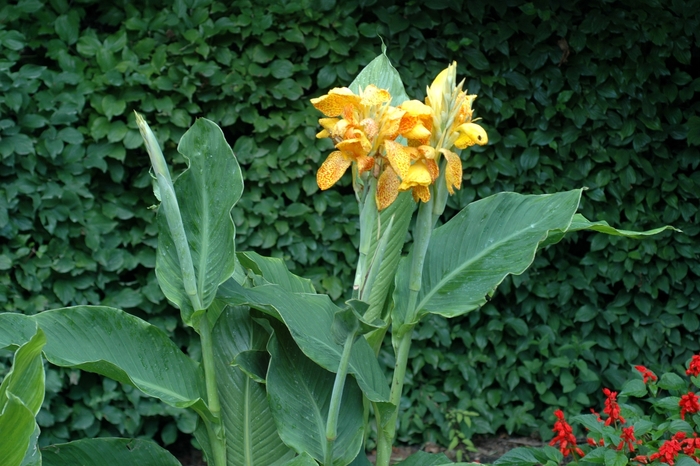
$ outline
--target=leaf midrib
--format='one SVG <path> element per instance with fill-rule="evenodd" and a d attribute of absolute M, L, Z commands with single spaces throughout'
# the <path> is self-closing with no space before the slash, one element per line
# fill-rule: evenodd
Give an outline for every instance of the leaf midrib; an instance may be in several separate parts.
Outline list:
<path fill-rule="evenodd" d="M 463 270 L 469 265 L 473 264 L 486 255 L 486 253 L 491 251 L 509 240 L 528 229 L 524 228 L 514 232 L 507 236 L 501 241 L 495 243 L 490 247 L 484 249 L 478 254 L 474 256 L 472 260 L 464 262 L 461 266 L 454 269 L 442 279 L 438 281 L 437 285 L 432 288 L 418 304 L 416 308 L 416 312 L 420 312 L 429 301 L 431 297 L 439 291 L 445 284 L 450 282 L 452 278 Z M 544 235 L 537 243 L 537 245 L 541 244 L 548 236 L 549 232 L 553 229 L 547 229 Z M 531 258 L 528 265 L 533 263 L 537 250 L 537 246 L 532 252 Z M 564 230 L 567 231 L 573 219 L 573 213 Z M 510 273 L 506 273 L 503 278 L 504 278 Z M 540 222 L 534 222 L 535 225 Z"/>

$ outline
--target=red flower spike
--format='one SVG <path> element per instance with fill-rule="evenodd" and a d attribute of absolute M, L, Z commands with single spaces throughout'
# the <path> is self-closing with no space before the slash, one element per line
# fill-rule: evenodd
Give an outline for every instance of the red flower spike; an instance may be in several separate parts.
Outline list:
<path fill-rule="evenodd" d="M 639 455 L 631 459 L 631 461 L 636 461 L 640 463 L 641 464 L 647 464 L 648 462 L 648 457 L 647 457 L 643 455 Z"/>
<path fill-rule="evenodd" d="M 700 375 L 700 355 L 693 355 L 691 361 L 690 361 L 688 370 L 686 372 L 687 375 L 692 376 L 696 376 Z"/>
<path fill-rule="evenodd" d="M 681 396 L 679 403 L 681 409 L 680 414 L 682 419 L 684 420 L 685 414 L 688 413 L 692 414 L 700 411 L 700 406 L 697 395 L 693 392 L 689 392 L 685 395 Z"/>
<path fill-rule="evenodd" d="M 577 446 L 577 442 L 571 426 L 566 421 L 563 413 L 561 410 L 557 410 L 553 413 L 557 418 L 554 424 L 552 431 L 556 434 L 549 444 L 551 446 L 557 445 L 561 453 L 566 457 L 574 452 L 580 456 L 584 456 L 584 452 Z"/>
<path fill-rule="evenodd" d="M 698 463 L 698 456 L 694 454 L 696 450 L 700 448 L 700 438 L 697 437 L 697 433 L 693 433 L 693 438 L 683 439 L 681 443 L 683 451 L 683 453 L 693 458 Z"/>
<path fill-rule="evenodd" d="M 617 392 L 613 392 L 606 388 L 603 388 L 603 392 L 606 396 L 605 407 L 603 412 L 609 416 L 605 423 L 605 427 L 618 420 L 621 424 L 625 424 L 625 420 L 620 414 L 620 408 L 616 400 Z"/>
<path fill-rule="evenodd" d="M 642 365 L 638 365 L 634 367 L 638 371 L 639 371 L 643 378 L 643 383 L 646 384 L 649 380 L 654 381 L 658 380 L 657 376 L 651 371 L 644 366 Z"/>
<path fill-rule="evenodd" d="M 634 426 L 629 426 L 631 427 L 626 427 L 622 428 L 621 441 L 616 448 L 618 451 L 623 449 L 625 445 L 628 447 L 630 452 L 633 452 L 635 449 L 635 443 L 642 443 L 636 439 L 634 435 Z"/>

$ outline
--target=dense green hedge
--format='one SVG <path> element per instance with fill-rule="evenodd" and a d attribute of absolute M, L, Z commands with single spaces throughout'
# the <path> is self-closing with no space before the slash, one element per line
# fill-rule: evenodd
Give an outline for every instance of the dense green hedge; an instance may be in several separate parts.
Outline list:
<path fill-rule="evenodd" d="M 0 309 L 30 313 L 68 304 L 99 303 L 122 307 L 166 329 L 196 357 L 198 350 L 157 287 L 153 273 L 155 237 L 148 163 L 131 111 L 142 111 L 165 147 L 166 157 L 178 160 L 176 142 L 195 117 L 206 116 L 222 126 L 244 169 L 247 190 L 235 211 L 239 247 L 285 258 L 294 272 L 311 277 L 318 288 L 338 300 L 350 287 L 358 237 L 355 202 L 347 179 L 336 189 L 318 193 L 314 172 L 329 150 L 328 141 L 315 141 L 318 115 L 307 100 L 348 82 L 380 51 L 380 34 L 411 95 L 422 99 L 427 83 L 453 59 L 470 92 L 480 94 L 474 106 L 490 136 L 490 146 L 470 150 L 465 160 L 465 186 L 450 202 L 450 214 L 473 200 L 504 189 L 537 194 L 588 185 L 581 213 L 623 227 L 642 229 L 671 223 L 684 231 L 638 242 L 582 233 L 540 253 L 531 272 L 507 281 L 485 308 L 459 320 L 430 319 L 418 329 L 401 432 L 403 441 L 446 440 L 448 408 L 471 408 L 480 413 L 471 432 L 547 430 L 548 415 L 556 405 L 575 411 L 597 404 L 601 385 L 616 385 L 635 362 L 657 368 L 680 364 L 698 349 L 700 289 L 698 194 L 700 190 L 698 97 L 700 79 L 692 75 L 691 61 L 698 59 L 700 1 L 503 2 L 440 0 L 422 2 L 360 1 L 221 2 L 209 0 L 150 1 L 137 8 L 129 1 L 22 0 L 0 11 Z M 156 435 L 167 444 L 176 438 L 176 423 L 163 417 L 175 413 L 129 389 L 84 373 L 50 370 L 46 404 L 39 417 L 44 442 L 103 434 Z M 193 417 L 177 414 L 177 427 L 186 433 L 193 428 Z M 560 45 L 571 53 L 563 63 Z"/>

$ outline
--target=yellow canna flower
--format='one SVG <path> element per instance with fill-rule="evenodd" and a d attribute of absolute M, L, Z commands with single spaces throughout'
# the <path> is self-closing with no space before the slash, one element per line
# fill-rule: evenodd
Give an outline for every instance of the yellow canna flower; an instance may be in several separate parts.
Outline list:
<path fill-rule="evenodd" d="M 317 183 L 320 189 L 324 190 L 329 188 L 337 182 L 352 164 L 356 162 L 358 175 L 371 170 L 375 164 L 375 158 L 380 155 L 384 141 L 395 139 L 398 135 L 403 111 L 389 105 L 391 98 L 390 92 L 370 84 L 357 95 L 347 88 L 333 88 L 328 94 L 318 98 L 311 99 L 311 103 L 329 118 L 318 119 L 323 129 L 315 136 L 319 138 L 330 138 L 338 150 L 331 153 L 319 169 L 317 176 Z"/>

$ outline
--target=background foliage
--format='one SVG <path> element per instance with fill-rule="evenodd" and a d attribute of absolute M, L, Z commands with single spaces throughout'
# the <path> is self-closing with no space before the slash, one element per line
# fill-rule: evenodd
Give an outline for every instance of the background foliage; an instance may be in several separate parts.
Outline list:
<path fill-rule="evenodd" d="M 318 289 L 340 300 L 350 287 L 358 242 L 357 207 L 347 178 L 331 191 L 317 192 L 315 171 L 330 149 L 327 141 L 315 141 L 318 114 L 307 101 L 348 82 L 380 51 L 380 34 L 412 97 L 423 98 L 426 84 L 453 59 L 470 92 L 480 94 L 474 106 L 490 136 L 490 145 L 468 151 L 463 189 L 449 201 L 449 216 L 473 200 L 504 190 L 543 194 L 587 185 L 581 213 L 624 228 L 647 229 L 670 223 L 684 231 L 639 241 L 582 233 L 539 253 L 532 271 L 507 281 L 483 309 L 451 322 L 433 316 L 418 328 L 400 432 L 402 441 L 448 443 L 448 409 L 470 409 L 479 413 L 465 433 L 548 431 L 552 410 L 561 406 L 574 413 L 598 404 L 601 386 L 619 387 L 633 363 L 666 369 L 683 364 L 700 346 L 699 213 L 700 78 L 692 72 L 700 43 L 700 1 L 534 1 L 439 0 L 404 2 L 361 0 L 222 2 L 210 0 L 147 1 L 137 8 L 129 1 L 22 0 L 0 11 L 0 309 L 31 314 L 58 306 L 99 303 L 123 308 L 167 330 L 196 358 L 199 351 L 160 292 L 153 272 L 156 235 L 147 158 L 131 112 L 139 109 L 155 130 L 168 158 L 181 161 L 174 148 L 195 117 L 206 116 L 222 126 L 244 169 L 246 191 L 234 212 L 239 248 L 284 258 L 295 273 L 311 277 Z M 195 427 L 193 418 L 149 400 L 131 388 L 84 373 L 52 369 L 47 374 L 47 398 L 38 418 L 44 443 L 107 434 L 155 436 L 168 445 Z"/>

